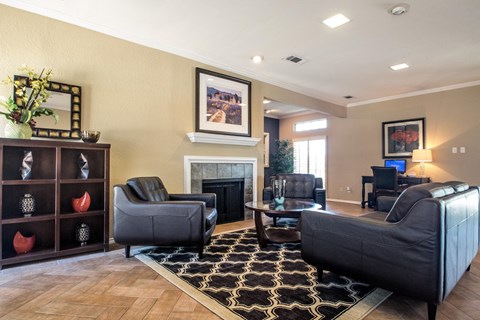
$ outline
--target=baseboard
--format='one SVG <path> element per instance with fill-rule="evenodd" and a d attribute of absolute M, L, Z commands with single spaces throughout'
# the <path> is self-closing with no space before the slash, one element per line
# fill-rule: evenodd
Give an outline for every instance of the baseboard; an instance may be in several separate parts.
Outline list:
<path fill-rule="evenodd" d="M 328 201 L 337 202 L 353 204 L 360 205 L 361 203 L 357 201 L 345 200 L 339 199 L 335 199 L 327 198 L 326 200 Z"/>

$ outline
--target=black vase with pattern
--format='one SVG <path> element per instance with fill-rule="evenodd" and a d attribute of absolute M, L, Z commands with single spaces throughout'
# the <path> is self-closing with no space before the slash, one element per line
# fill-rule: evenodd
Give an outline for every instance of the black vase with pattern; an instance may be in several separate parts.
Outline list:
<path fill-rule="evenodd" d="M 21 211 L 25 218 L 26 217 L 31 217 L 32 215 L 35 211 L 35 205 L 36 207 L 35 198 L 30 194 L 25 194 L 21 199 L 19 205 Z"/>

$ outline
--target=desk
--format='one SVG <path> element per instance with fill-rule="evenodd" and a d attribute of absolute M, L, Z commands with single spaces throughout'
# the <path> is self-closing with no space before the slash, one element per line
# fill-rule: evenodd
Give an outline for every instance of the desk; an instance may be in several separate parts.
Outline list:
<path fill-rule="evenodd" d="M 398 179 L 398 184 L 406 184 L 409 186 L 421 184 L 430 182 L 430 177 L 416 177 L 398 176 L 397 181 Z M 365 184 L 368 183 L 372 184 L 373 182 L 373 176 L 362 176 L 362 199 L 361 204 L 362 208 L 365 208 L 365 203 L 369 202 L 365 200 Z"/>

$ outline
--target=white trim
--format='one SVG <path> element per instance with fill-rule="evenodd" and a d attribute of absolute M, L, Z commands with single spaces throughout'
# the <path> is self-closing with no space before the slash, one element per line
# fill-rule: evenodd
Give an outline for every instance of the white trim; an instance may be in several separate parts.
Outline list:
<path fill-rule="evenodd" d="M 200 143 L 223 144 L 234 145 L 251 146 L 255 146 L 263 138 L 256 138 L 246 137 L 227 135 L 213 134 L 197 132 L 191 132 L 186 134 L 192 143 Z"/>
<path fill-rule="evenodd" d="M 214 163 L 237 164 L 252 164 L 252 183 L 253 201 L 257 201 L 257 181 L 258 171 L 257 164 L 258 160 L 257 158 L 241 157 L 231 157 L 209 156 L 199 156 L 186 155 L 184 158 L 184 193 L 191 193 L 191 165 L 194 163 Z"/>
<path fill-rule="evenodd" d="M 387 101 L 416 96 L 434 93 L 464 88 L 480 85 L 480 80 L 476 81 L 458 84 L 441 87 L 437 88 L 421 90 L 397 95 L 389 96 L 381 98 L 363 101 L 352 103 L 347 104 L 347 107 L 352 107 L 381 102 Z"/>
<path fill-rule="evenodd" d="M 361 203 L 357 201 L 346 200 L 340 199 L 334 199 L 328 198 L 325 200 L 335 202 L 346 203 L 360 205 Z"/>

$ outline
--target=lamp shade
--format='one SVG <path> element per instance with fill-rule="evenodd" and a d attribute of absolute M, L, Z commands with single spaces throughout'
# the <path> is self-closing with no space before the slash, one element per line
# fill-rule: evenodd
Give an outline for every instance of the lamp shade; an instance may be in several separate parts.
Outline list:
<path fill-rule="evenodd" d="M 432 154 L 431 149 L 416 149 L 414 150 L 413 151 L 412 158 L 412 162 L 432 162 Z"/>

